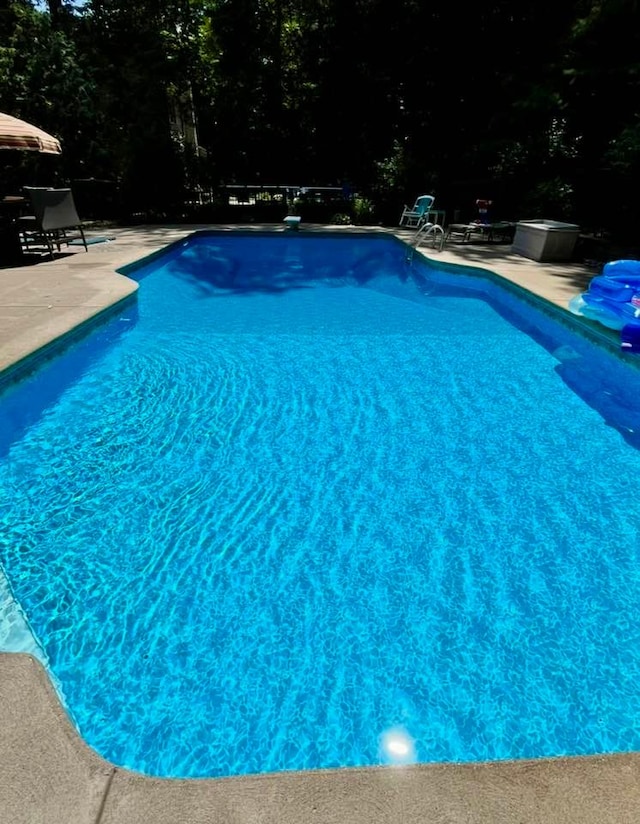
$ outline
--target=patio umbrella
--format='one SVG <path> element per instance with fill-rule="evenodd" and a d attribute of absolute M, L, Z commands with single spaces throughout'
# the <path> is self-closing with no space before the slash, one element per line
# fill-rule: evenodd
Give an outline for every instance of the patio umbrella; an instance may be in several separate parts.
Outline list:
<path fill-rule="evenodd" d="M 0 149 L 13 149 L 31 151 L 50 154 L 61 154 L 62 150 L 60 143 L 57 139 L 38 128 L 24 121 L 4 113 L 0 113 Z"/>

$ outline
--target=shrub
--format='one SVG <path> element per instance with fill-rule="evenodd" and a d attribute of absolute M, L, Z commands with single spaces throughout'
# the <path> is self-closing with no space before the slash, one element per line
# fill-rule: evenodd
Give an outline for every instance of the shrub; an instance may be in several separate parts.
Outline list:
<path fill-rule="evenodd" d="M 366 198 L 359 196 L 354 196 L 352 207 L 353 211 L 353 222 L 357 225 L 370 224 L 374 222 L 375 210 L 373 202 Z"/>

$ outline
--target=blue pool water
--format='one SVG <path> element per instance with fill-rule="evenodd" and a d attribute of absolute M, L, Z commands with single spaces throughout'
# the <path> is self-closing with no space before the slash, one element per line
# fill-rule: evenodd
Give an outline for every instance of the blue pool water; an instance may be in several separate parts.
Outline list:
<path fill-rule="evenodd" d="M 640 740 L 640 549 L 638 373 L 488 278 L 443 271 L 417 259 L 409 266 L 404 245 L 392 239 L 283 234 L 200 236 L 134 273 L 140 293 L 110 321 L 4 393 L 0 402 L 0 561 L 78 729 L 92 747 L 119 765 L 162 776 L 208 776 L 385 763 L 390 760 L 459 761 L 639 750 Z"/>

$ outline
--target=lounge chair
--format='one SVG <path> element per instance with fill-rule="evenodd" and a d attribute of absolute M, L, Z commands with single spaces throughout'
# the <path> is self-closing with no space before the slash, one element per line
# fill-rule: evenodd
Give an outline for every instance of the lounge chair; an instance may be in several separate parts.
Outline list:
<path fill-rule="evenodd" d="M 68 245 L 72 240 L 81 239 L 87 252 L 88 248 L 82 224 L 77 212 L 71 189 L 67 188 L 61 189 L 25 187 L 25 192 L 29 196 L 34 214 L 19 218 L 17 224 L 20 240 L 23 250 L 27 251 L 35 246 L 45 246 L 53 259 L 54 246 L 60 251 L 62 243 Z"/>
<path fill-rule="evenodd" d="M 430 195 L 423 195 L 418 197 L 412 207 L 405 205 L 400 220 L 399 225 L 409 227 L 419 227 L 428 220 L 429 213 L 434 203 L 435 197 Z"/>

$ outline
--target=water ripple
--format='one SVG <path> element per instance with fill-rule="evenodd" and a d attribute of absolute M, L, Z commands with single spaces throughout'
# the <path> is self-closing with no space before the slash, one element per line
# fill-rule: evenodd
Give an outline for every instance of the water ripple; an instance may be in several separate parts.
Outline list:
<path fill-rule="evenodd" d="M 509 324 L 479 293 L 430 290 L 426 297 L 408 279 L 380 273 L 368 257 L 366 288 L 334 273 L 338 260 L 317 258 L 318 283 L 300 281 L 296 239 L 284 239 L 293 246 L 275 294 L 268 291 L 256 257 L 248 295 L 236 267 L 205 283 L 192 265 L 182 277 L 175 262 L 141 281 L 141 317 L 127 335 L 99 351 L 92 368 L 64 384 L 39 416 L 17 433 L 1 463 L 0 558 L 80 728 L 91 745 L 117 763 L 155 774 L 201 776 L 379 763 L 386 758 L 380 743 L 399 734 L 417 760 L 468 760 L 638 749 L 640 565 L 635 484 L 640 454 L 567 386 L 550 351 Z M 217 262 L 237 258 L 220 248 L 211 253 Z"/>

